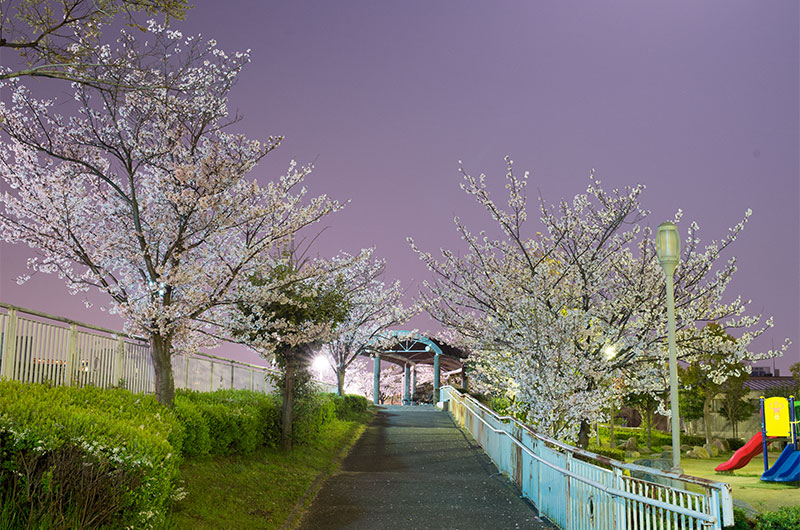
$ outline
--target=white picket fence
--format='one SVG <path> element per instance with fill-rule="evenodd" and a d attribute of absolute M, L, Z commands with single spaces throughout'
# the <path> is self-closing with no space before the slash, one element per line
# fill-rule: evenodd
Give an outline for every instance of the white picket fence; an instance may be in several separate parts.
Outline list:
<path fill-rule="evenodd" d="M 55 385 L 91 385 L 106 388 L 121 384 L 133 392 L 154 393 L 154 373 L 147 341 L 118 331 L 0 302 L 0 378 L 39 383 L 46 382 Z M 267 367 L 237 361 L 203 353 L 196 353 L 191 355 L 174 355 L 172 359 L 175 387 L 204 391 L 212 391 L 220 389 L 247 389 L 266 393 L 273 389 L 267 376 L 274 371 Z M 320 383 L 325 391 L 336 391 L 332 385 Z"/>

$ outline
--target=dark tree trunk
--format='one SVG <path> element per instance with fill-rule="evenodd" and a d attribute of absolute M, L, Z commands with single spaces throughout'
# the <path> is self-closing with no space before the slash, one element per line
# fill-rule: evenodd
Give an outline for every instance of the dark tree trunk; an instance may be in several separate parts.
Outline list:
<path fill-rule="evenodd" d="M 346 368 L 342 365 L 338 365 L 337 368 L 337 393 L 340 397 L 344 395 L 345 377 Z"/>
<path fill-rule="evenodd" d="M 157 400 L 163 405 L 172 409 L 174 400 L 175 391 L 171 360 L 171 340 L 155 333 L 150 336 L 150 342 L 151 358 L 153 363 L 155 378 L 155 391 Z"/>
<path fill-rule="evenodd" d="M 281 450 L 289 452 L 292 447 L 293 400 L 294 396 L 295 376 L 296 367 L 291 360 L 286 363 L 284 380 L 282 392 L 281 439 Z"/>
<path fill-rule="evenodd" d="M 580 429 L 578 435 L 578 446 L 584 449 L 588 448 L 589 444 L 590 432 L 590 425 L 587 419 L 582 419 L 580 425 Z"/>
<path fill-rule="evenodd" d="M 652 452 L 652 431 L 653 417 L 653 413 L 652 409 L 648 409 L 645 411 L 647 422 L 647 447 L 648 451 Z"/>
<path fill-rule="evenodd" d="M 703 409 L 703 417 L 705 434 L 706 444 L 709 445 L 711 444 L 711 427 L 710 423 L 711 417 L 711 407 L 713 396 L 712 397 L 708 397 L 704 400 Z"/>

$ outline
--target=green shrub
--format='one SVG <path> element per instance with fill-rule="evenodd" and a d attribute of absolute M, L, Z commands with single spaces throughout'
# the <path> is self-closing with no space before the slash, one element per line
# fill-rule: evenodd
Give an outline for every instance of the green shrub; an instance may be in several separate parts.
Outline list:
<path fill-rule="evenodd" d="M 357 419 L 358 416 L 366 412 L 368 404 L 365 396 L 347 394 L 343 396 L 339 396 L 331 394 L 335 409 L 336 417 L 341 420 L 347 421 Z"/>
<path fill-rule="evenodd" d="M 180 461 L 183 429 L 174 414 L 160 406 L 153 396 L 136 395 L 121 389 L 102 390 L 95 388 L 53 387 L 2 380 L 0 388 L 0 500 L 3 504 L 0 519 L 1 527 L 35 527 L 62 528 L 112 526 L 156 527 L 162 524 L 166 506 L 173 491 Z"/>
<path fill-rule="evenodd" d="M 790 507 L 783 507 L 776 511 L 761 514 L 756 521 L 755 530 L 795 530 L 800 529 L 800 506 L 792 506 Z"/>
<path fill-rule="evenodd" d="M 742 508 L 734 506 L 733 508 L 734 518 L 734 524 L 728 528 L 731 530 L 750 530 L 753 526 L 750 520 L 747 518 L 746 511 Z"/>
<path fill-rule="evenodd" d="M 298 443 L 303 443 L 317 439 L 324 426 L 336 419 L 336 407 L 333 394 L 323 394 L 316 393 L 303 396 L 295 400 L 294 417 L 294 421 L 292 427 L 292 440 Z"/>
<path fill-rule="evenodd" d="M 178 417 L 187 421 L 185 425 L 188 432 L 191 427 L 188 422 L 202 421 L 203 425 L 197 439 L 187 437 L 188 448 L 187 455 L 212 455 L 237 453 L 250 454 L 261 446 L 276 447 L 280 438 L 280 405 L 276 397 L 244 390 L 222 390 L 208 393 L 186 390 L 178 390 L 176 398 L 176 413 Z M 208 442 L 202 430 L 208 434 Z"/>
<path fill-rule="evenodd" d="M 208 423 L 201 412 L 199 407 L 190 399 L 186 396 L 179 393 L 175 396 L 174 405 L 174 411 L 178 419 L 185 429 L 185 436 L 183 444 L 183 451 L 186 456 L 199 456 L 208 455 L 211 450 L 211 441 Z"/>

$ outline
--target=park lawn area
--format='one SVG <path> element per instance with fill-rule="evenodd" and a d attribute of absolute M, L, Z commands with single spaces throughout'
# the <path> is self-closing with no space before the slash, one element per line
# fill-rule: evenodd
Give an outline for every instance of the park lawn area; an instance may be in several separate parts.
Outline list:
<path fill-rule="evenodd" d="M 780 483 L 760 481 L 763 470 L 763 455 L 756 455 L 747 466 L 731 473 L 720 473 L 713 470 L 717 465 L 728 460 L 732 453 L 717 457 L 706 460 L 682 458 L 681 465 L 685 474 L 719 482 L 726 482 L 730 484 L 734 498 L 745 502 L 761 512 L 774 511 L 784 506 L 800 506 L 800 486 L 796 483 Z M 770 452 L 769 456 L 770 464 L 774 463 L 780 453 Z M 625 460 L 633 463 L 634 458 L 629 458 Z"/>
<path fill-rule="evenodd" d="M 712 480 L 731 484 L 733 498 L 746 502 L 761 512 L 772 511 L 784 506 L 800 506 L 800 488 L 797 483 L 781 483 L 761 481 L 760 477 L 764 470 L 763 455 L 756 455 L 747 466 L 731 473 L 719 473 L 713 470 L 716 466 L 730 458 L 730 454 L 706 460 L 696 459 L 682 459 L 681 464 L 684 469 L 684 473 Z M 770 465 L 776 461 L 780 453 L 774 452 L 769 452 Z"/>
<path fill-rule="evenodd" d="M 173 529 L 266 528 L 280 528 L 295 506 L 304 496 L 314 480 L 321 473 L 331 474 L 338 465 L 337 455 L 351 446 L 360 436 L 373 414 L 368 412 L 358 421 L 334 421 L 325 427 L 318 440 L 306 445 L 296 445 L 290 453 L 284 453 L 277 449 L 263 449 L 252 455 L 219 456 L 187 460 L 181 467 L 179 484 L 186 492 L 186 496 L 175 503 L 168 519 L 168 526 Z"/>

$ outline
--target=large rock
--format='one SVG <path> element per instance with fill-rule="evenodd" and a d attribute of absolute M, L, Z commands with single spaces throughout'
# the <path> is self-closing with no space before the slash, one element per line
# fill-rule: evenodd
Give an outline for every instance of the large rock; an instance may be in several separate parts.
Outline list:
<path fill-rule="evenodd" d="M 626 441 L 624 445 L 624 449 L 627 451 L 634 451 L 638 450 L 638 441 L 636 437 L 631 437 L 626 440 Z"/>
<path fill-rule="evenodd" d="M 716 446 L 717 446 L 720 452 L 730 452 L 730 446 L 729 442 L 725 439 L 717 438 L 713 438 L 712 443 Z"/>
<path fill-rule="evenodd" d="M 677 489 L 683 489 L 683 482 L 672 480 L 668 478 L 652 474 L 639 470 L 631 470 L 631 477 L 659 484 L 667 485 Z M 672 460 L 665 458 L 644 458 L 633 461 L 637 465 L 663 471 L 669 471 L 672 466 Z"/>
<path fill-rule="evenodd" d="M 720 451 L 718 447 L 714 444 L 710 444 L 706 444 L 703 446 L 708 453 L 711 457 L 715 457 L 719 455 Z"/>
<path fill-rule="evenodd" d="M 709 459 L 711 456 L 705 447 L 699 446 L 694 446 L 692 450 L 692 452 L 696 458 L 705 459 Z"/>
<path fill-rule="evenodd" d="M 641 456 L 640 452 L 633 450 L 635 451 L 626 450 L 625 453 L 625 457 L 630 458 L 637 458 Z"/>

